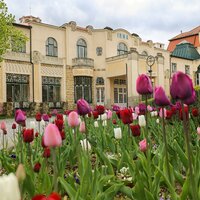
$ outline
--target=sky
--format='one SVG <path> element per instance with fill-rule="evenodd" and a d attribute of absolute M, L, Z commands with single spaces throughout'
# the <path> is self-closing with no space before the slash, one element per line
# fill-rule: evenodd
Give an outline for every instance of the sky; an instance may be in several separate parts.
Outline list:
<path fill-rule="evenodd" d="M 103 28 L 108 26 L 114 29 L 121 28 L 125 29 L 131 33 L 136 33 L 141 37 L 143 41 L 151 40 L 154 42 L 159 42 L 164 43 L 167 49 L 169 39 L 179 34 L 190 30 L 200 25 L 200 13 L 199 15 L 200 4 L 200 0 L 4 0 L 8 7 L 8 11 L 15 16 L 17 23 L 20 17 L 28 15 L 32 15 L 36 17 L 40 17 L 43 23 L 51 24 L 59 26 L 70 21 L 76 21 L 77 25 L 85 28 L 87 25 L 91 25 L 95 28 Z"/>

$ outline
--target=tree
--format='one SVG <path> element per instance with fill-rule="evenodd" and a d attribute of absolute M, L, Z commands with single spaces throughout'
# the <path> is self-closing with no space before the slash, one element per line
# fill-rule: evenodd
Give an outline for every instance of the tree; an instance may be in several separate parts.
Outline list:
<path fill-rule="evenodd" d="M 13 25 L 13 24 L 15 21 L 15 17 L 11 14 L 8 13 L 8 9 L 6 3 L 5 4 L 4 0 L 0 0 L 0 63 L 3 59 L 3 55 L 7 52 L 5 51 L 12 48 L 16 49 L 20 48 L 22 45 L 27 39 L 27 38 L 21 31 L 16 29 Z M 12 42 L 12 47 L 11 44 L 11 40 Z"/>

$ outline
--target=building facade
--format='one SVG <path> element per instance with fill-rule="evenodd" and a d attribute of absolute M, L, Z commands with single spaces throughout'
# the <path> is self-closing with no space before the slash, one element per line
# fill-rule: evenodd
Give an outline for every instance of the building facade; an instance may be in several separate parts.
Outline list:
<path fill-rule="evenodd" d="M 136 80 L 139 74 L 150 74 L 153 85 L 163 86 L 169 95 L 169 90 L 170 78 L 172 74 L 172 57 L 171 52 L 164 49 L 164 45 L 160 43 L 154 43 L 150 40 L 145 42 L 136 34 L 123 29 L 113 29 L 109 27 L 101 29 L 95 29 L 91 26 L 83 27 L 78 26 L 74 21 L 58 26 L 42 23 L 40 19 L 32 16 L 21 17 L 19 24 L 15 24 L 16 28 L 20 29 L 29 38 L 24 47 L 16 51 L 11 49 L 4 56 L 4 60 L 0 65 L 0 94 L 1 112 L 6 112 L 7 116 L 13 113 L 13 109 L 20 108 L 28 110 L 32 114 L 38 111 L 45 112 L 55 108 L 60 109 L 71 109 L 75 108 L 76 102 L 79 98 L 84 98 L 92 105 L 101 104 L 109 107 L 115 103 L 121 106 L 134 105 L 142 98 L 136 93 Z M 155 61 L 151 68 L 147 65 L 147 56 L 154 56 Z"/>

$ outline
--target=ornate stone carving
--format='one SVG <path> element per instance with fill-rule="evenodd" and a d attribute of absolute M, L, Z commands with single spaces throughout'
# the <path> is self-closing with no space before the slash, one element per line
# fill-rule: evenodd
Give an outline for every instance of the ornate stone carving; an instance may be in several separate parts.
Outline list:
<path fill-rule="evenodd" d="M 63 67 L 61 66 L 54 66 L 48 65 L 46 66 L 41 66 L 41 75 L 44 76 L 53 76 L 62 77 L 64 76 L 63 71 Z"/>
<path fill-rule="evenodd" d="M 24 74 L 31 74 L 32 72 L 32 65 L 27 63 L 10 62 L 9 62 L 5 62 L 5 72 L 8 73 Z"/>
<path fill-rule="evenodd" d="M 34 51 L 33 54 L 33 63 L 37 64 L 41 62 L 42 58 L 42 56 L 40 52 L 38 51 Z"/>

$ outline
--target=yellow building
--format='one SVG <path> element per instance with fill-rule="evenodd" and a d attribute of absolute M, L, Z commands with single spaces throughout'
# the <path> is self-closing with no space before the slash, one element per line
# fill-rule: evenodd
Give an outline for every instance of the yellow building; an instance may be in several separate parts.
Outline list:
<path fill-rule="evenodd" d="M 6 53 L 0 67 L 0 101 L 5 110 L 9 110 L 6 114 L 11 114 L 13 109 L 19 107 L 31 111 L 30 115 L 38 111 L 45 112 L 52 108 L 73 109 L 77 100 L 82 97 L 93 105 L 102 104 L 109 107 L 113 104 L 117 104 L 121 106 L 126 106 L 128 101 L 128 105 L 134 105 L 139 101 L 139 97 L 136 91 L 136 80 L 139 74 L 149 74 L 150 70 L 146 62 L 149 55 L 155 57 L 155 62 L 151 68 L 151 75 L 153 84 L 163 86 L 169 94 L 170 68 L 170 52 L 164 49 L 164 45 L 160 43 L 154 43 L 150 40 L 144 43 L 136 33 L 132 34 L 126 30 L 122 29 L 113 29 L 109 27 L 101 29 L 95 29 L 89 25 L 86 27 L 79 27 L 76 23 L 72 21 L 61 26 L 56 26 L 42 23 L 40 19 L 32 16 L 27 16 L 20 19 L 20 24 L 15 24 L 16 28 L 22 30 L 29 39 L 23 47 L 16 52 L 11 50 Z"/>

